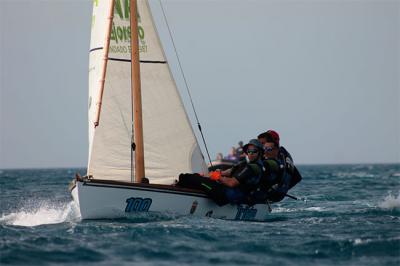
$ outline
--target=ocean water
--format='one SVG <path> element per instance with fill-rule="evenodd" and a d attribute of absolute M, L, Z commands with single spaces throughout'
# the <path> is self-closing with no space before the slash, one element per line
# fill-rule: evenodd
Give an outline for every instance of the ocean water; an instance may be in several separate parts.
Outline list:
<path fill-rule="evenodd" d="M 0 265 L 78 265 L 82 264 L 107 265 L 278 265 L 400 265 L 400 164 L 386 165 L 353 165 L 299 166 L 304 179 L 290 193 L 302 199 L 297 201 L 288 198 L 275 205 L 267 222 L 227 221 L 209 218 L 198 218 L 187 216 L 176 217 L 159 214 L 132 216 L 125 219 L 82 221 L 69 193 L 67 187 L 75 172 L 85 173 L 85 169 L 0 170 Z"/>

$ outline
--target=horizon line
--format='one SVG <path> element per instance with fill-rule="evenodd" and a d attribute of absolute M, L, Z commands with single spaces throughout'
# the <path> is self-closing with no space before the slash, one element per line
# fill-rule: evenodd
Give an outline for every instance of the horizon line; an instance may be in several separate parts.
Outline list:
<path fill-rule="evenodd" d="M 391 165 L 400 164 L 400 162 L 369 162 L 367 163 L 304 163 L 294 164 L 297 166 L 333 166 L 338 165 L 336 166 L 343 165 Z M 0 170 L 32 170 L 49 169 L 47 170 L 54 169 L 87 169 L 87 166 L 49 166 L 39 167 L 34 166 L 36 167 L 10 167 L 0 168 Z"/>

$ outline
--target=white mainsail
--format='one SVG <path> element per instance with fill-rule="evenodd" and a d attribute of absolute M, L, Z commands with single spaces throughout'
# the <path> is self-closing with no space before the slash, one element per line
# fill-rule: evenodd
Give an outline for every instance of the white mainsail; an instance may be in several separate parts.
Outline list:
<path fill-rule="evenodd" d="M 130 44 L 129 0 L 115 0 L 114 15 L 108 58 L 107 67 L 101 113 L 98 127 L 94 128 L 94 122 L 96 115 L 96 103 L 99 92 L 99 81 L 101 77 L 107 22 L 106 16 L 110 7 L 110 0 L 94 1 L 89 76 L 89 155 L 88 174 L 98 179 L 131 181 L 132 173 L 131 147 L 132 135 L 132 122 Z M 138 7 L 140 67 L 142 94 L 145 172 L 151 183 L 166 184 L 171 184 L 180 172 L 207 172 L 203 158 L 172 76 L 152 19 L 150 9 L 146 0 L 140 0 L 136 2 Z"/>

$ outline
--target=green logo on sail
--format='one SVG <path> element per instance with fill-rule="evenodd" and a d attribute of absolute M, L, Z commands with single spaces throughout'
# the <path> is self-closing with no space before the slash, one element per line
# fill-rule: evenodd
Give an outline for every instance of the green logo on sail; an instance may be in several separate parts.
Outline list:
<path fill-rule="evenodd" d="M 131 27 L 130 26 L 130 0 L 116 0 L 115 2 L 114 17 L 111 34 L 111 40 L 115 42 L 114 46 L 114 50 L 111 46 L 111 52 L 115 51 L 116 52 L 124 52 L 127 47 L 122 48 L 122 47 L 115 46 L 115 44 L 119 44 L 123 45 L 130 44 Z M 138 35 L 140 42 L 139 48 L 140 52 L 147 52 L 147 47 L 146 43 L 144 39 L 145 37 L 145 33 L 143 27 L 139 24 L 141 23 L 141 19 L 139 14 L 137 14 L 138 20 Z"/>

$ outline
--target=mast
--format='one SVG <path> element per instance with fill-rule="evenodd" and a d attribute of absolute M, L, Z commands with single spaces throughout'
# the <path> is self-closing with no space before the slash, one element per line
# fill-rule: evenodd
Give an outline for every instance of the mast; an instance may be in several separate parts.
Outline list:
<path fill-rule="evenodd" d="M 134 140 L 136 145 L 135 154 L 135 182 L 140 184 L 145 174 L 144 165 L 144 152 L 143 131 L 142 112 L 141 91 L 140 70 L 139 55 L 138 32 L 137 9 L 136 0 L 130 0 L 130 13 L 131 35 L 131 79 L 132 101 L 134 109 Z"/>

